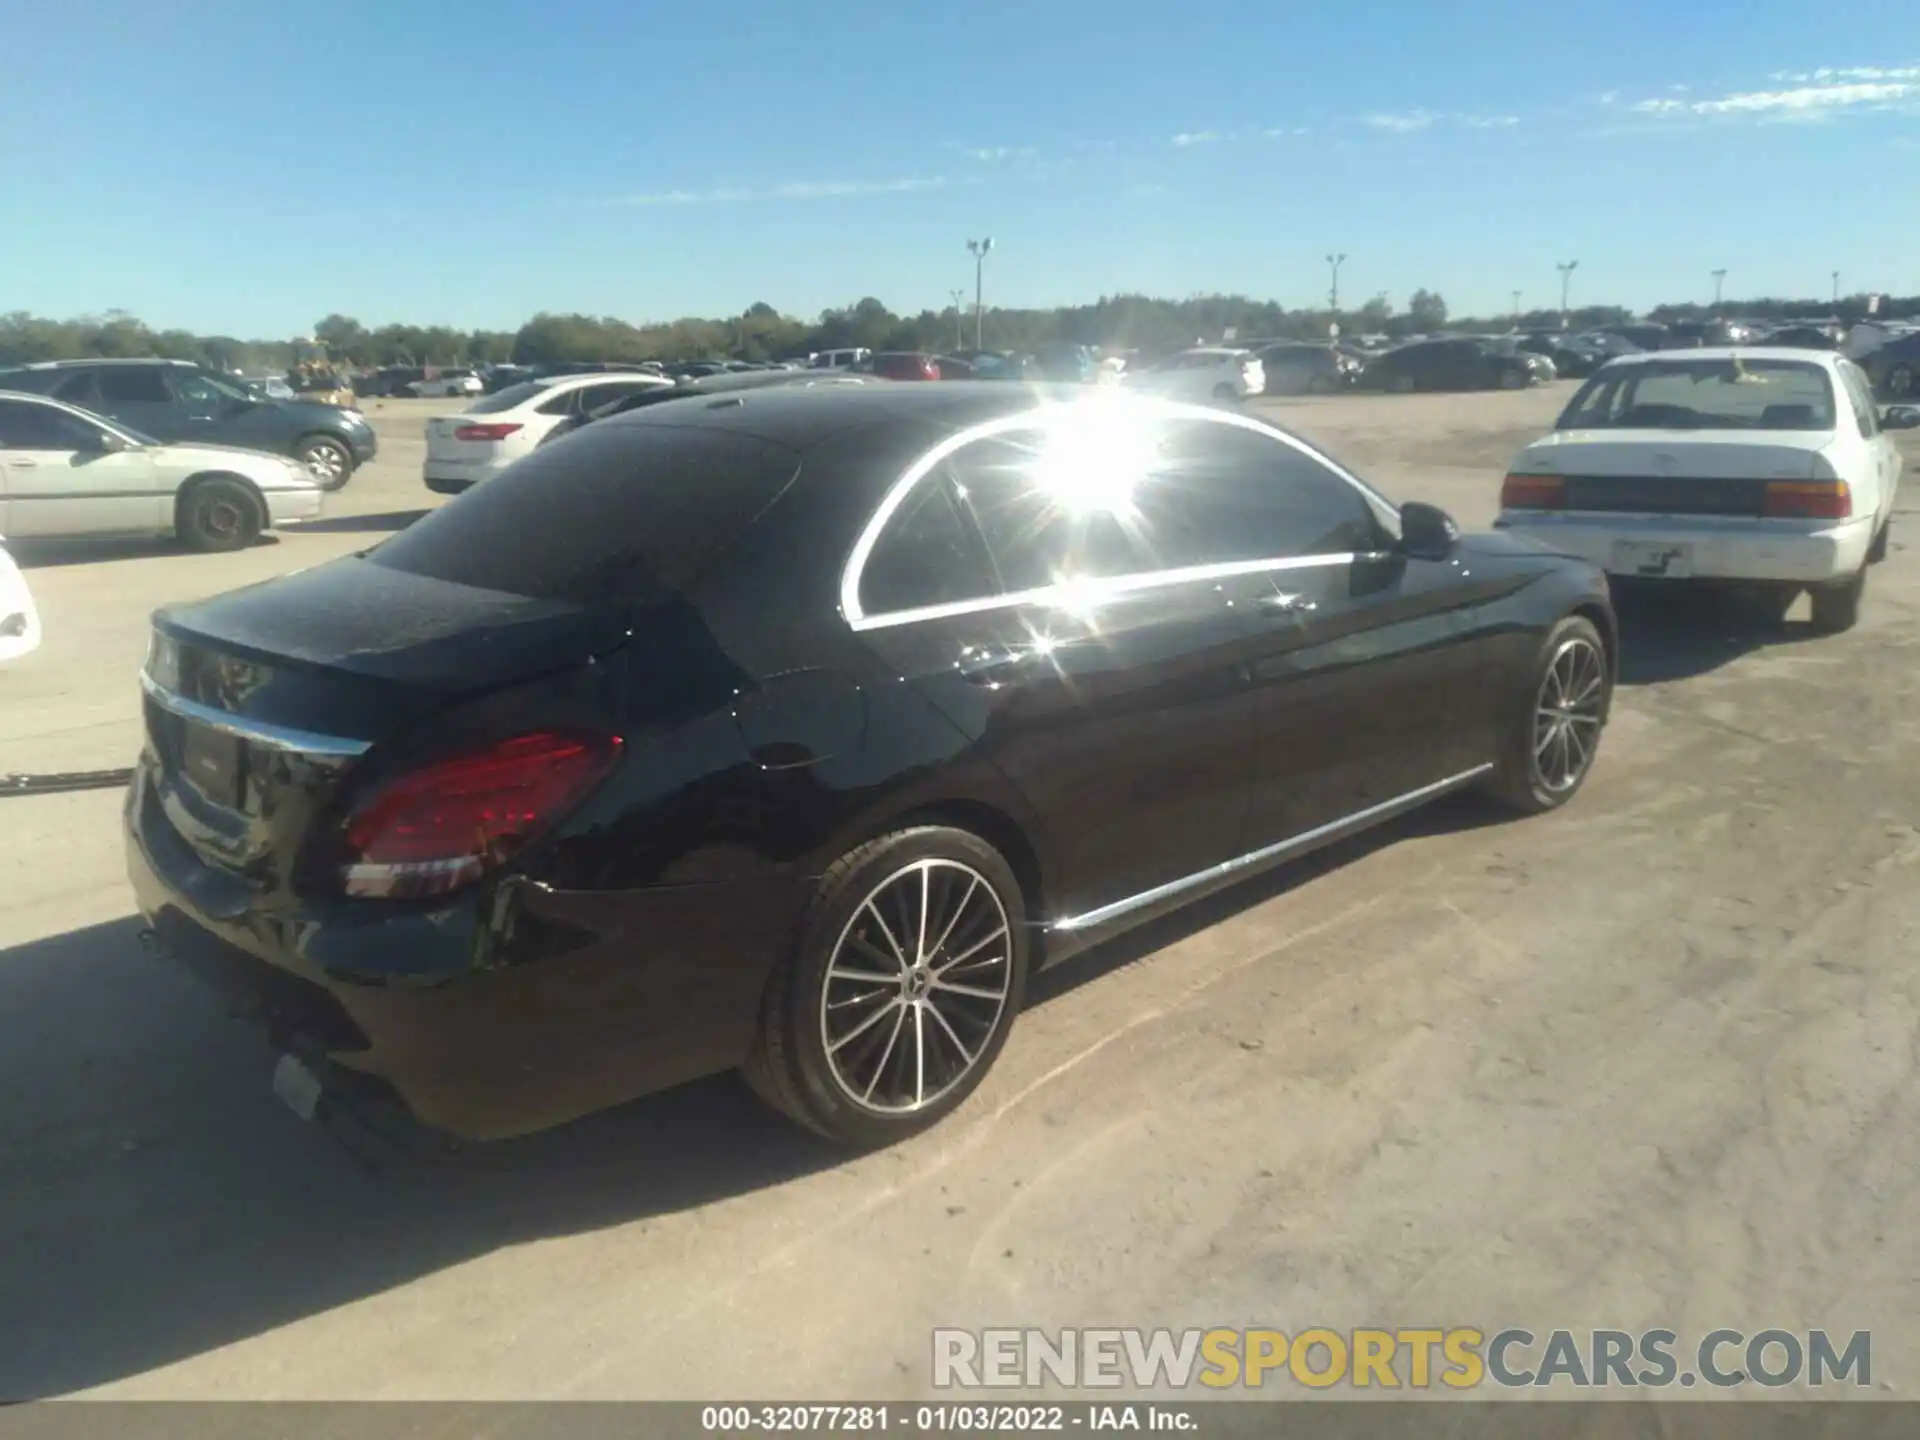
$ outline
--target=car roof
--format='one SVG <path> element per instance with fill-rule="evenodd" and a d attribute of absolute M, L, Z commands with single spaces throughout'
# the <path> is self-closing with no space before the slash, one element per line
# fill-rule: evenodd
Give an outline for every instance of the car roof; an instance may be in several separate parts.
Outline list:
<path fill-rule="evenodd" d="M 89 366 L 153 365 L 172 365 L 199 369 L 198 362 L 174 358 L 156 357 L 95 357 L 52 361 L 27 362 L 0 368 L 11 370 L 51 370 Z"/>

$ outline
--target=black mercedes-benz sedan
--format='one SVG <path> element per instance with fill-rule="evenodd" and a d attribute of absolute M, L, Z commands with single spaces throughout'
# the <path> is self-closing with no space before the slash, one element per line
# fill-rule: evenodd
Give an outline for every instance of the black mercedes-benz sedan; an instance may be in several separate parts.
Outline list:
<path fill-rule="evenodd" d="M 503 1138 L 733 1066 L 794 1119 L 844 1143 L 878 1145 L 925 1126 L 961 1104 L 1001 1051 L 1034 970 L 1143 919 L 1462 787 L 1483 786 L 1522 812 L 1554 808 L 1581 787 L 1609 712 L 1617 638 L 1603 574 L 1506 536 L 1465 537 L 1434 507 L 1393 504 L 1321 452 L 1248 416 L 1108 392 L 965 383 L 755 391 L 655 405 L 597 423 L 528 458 L 365 553 L 157 615 L 143 681 L 147 743 L 127 800 L 130 870 L 152 943 L 218 985 L 270 1028 L 297 1106 L 370 1085 L 457 1136 Z"/>

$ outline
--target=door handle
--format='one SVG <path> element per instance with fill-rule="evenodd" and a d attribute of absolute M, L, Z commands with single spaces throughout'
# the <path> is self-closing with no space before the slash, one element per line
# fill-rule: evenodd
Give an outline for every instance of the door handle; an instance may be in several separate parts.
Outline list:
<path fill-rule="evenodd" d="M 38 461 L 30 459 L 17 459 L 7 462 L 11 467 L 20 469 L 37 468 Z"/>
<path fill-rule="evenodd" d="M 963 648 L 956 664 L 963 677 L 971 683 L 986 685 L 997 684 L 1012 678 L 1028 664 L 1037 652 L 1033 650 L 999 646 L 970 645 Z"/>
<path fill-rule="evenodd" d="M 1274 592 L 1260 595 L 1253 602 L 1256 608 L 1263 613 L 1278 615 L 1295 615 L 1307 613 L 1317 608 L 1316 604 L 1301 594 L 1289 592 Z"/>

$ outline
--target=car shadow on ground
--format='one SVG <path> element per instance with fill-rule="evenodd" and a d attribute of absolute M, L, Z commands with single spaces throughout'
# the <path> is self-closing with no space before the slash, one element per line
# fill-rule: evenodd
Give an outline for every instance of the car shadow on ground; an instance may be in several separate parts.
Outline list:
<path fill-rule="evenodd" d="M 175 539 L 162 536 L 120 539 L 80 540 L 54 540 L 6 539 L 7 550 L 19 568 L 24 571 L 128 560 L 141 560 L 172 556 L 190 556 L 195 554 Z M 268 533 L 258 537 L 250 548 L 274 547 L 281 543 L 278 534 Z"/>
<path fill-rule="evenodd" d="M 1705 674 L 1757 650 L 1793 645 L 1824 638 L 1806 619 L 1785 619 L 1760 596 L 1735 589 L 1673 587 L 1666 589 L 1617 585 L 1614 599 L 1620 627 L 1619 683 L 1624 686 L 1657 684 Z M 1802 615 L 1808 602 L 1801 597 L 1788 615 Z"/>
<path fill-rule="evenodd" d="M 48 1398 L 134 1376 L 381 1292 L 512 1244 L 632 1222 L 786 1182 L 844 1162 L 847 1156 L 768 1112 L 732 1075 L 694 1084 L 535 1136 L 446 1154 L 429 1146 L 367 1146 L 368 1131 L 301 1124 L 268 1093 L 273 1052 L 249 1026 L 227 1019 L 206 991 L 139 947 L 137 921 L 129 918 L 0 951 L 0 1229 L 7 1257 L 0 1271 L 0 1400 Z M 1463 794 L 1101 945 L 1038 978 L 1031 1003 L 1048 1004 L 1081 985 L 1397 840 L 1476 827 L 1504 817 L 1492 804 Z"/>
<path fill-rule="evenodd" d="M 304 1125 L 269 1095 L 272 1053 L 261 1036 L 225 1015 L 200 986 L 143 953 L 131 918 L 0 951 L 0 1400 L 52 1397 L 142 1373 L 377 1293 L 521 1241 L 622 1224 L 774 1185 L 844 1161 L 845 1155 L 772 1115 L 733 1076 L 698 1083 L 527 1139 L 477 1148 L 439 1162 L 408 1154 L 372 1169 L 319 1126 Z"/>
<path fill-rule="evenodd" d="M 430 512 L 423 508 L 409 510 L 331 517 L 304 522 L 298 527 L 301 532 L 334 533 L 391 532 L 406 528 Z"/>

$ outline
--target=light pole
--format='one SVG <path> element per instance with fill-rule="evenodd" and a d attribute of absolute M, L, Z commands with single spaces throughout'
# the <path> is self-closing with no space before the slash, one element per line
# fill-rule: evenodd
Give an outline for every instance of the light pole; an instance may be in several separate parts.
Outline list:
<path fill-rule="evenodd" d="M 1714 307 L 1717 312 L 1721 304 L 1724 279 L 1727 273 L 1726 269 L 1720 268 L 1710 272 L 1714 281 Z"/>
<path fill-rule="evenodd" d="M 956 351 L 964 347 L 964 338 L 962 329 L 963 321 L 964 289 L 954 289 L 949 292 L 955 313 L 956 327 L 956 338 L 955 347 Z"/>
<path fill-rule="evenodd" d="M 1837 269 L 1832 272 L 1831 278 L 1832 280 L 1832 292 L 1833 302 L 1836 306 L 1840 297 L 1840 273 Z"/>
<path fill-rule="evenodd" d="M 1520 309 L 1521 291 L 1516 289 L 1511 292 L 1512 298 L 1512 327 L 1517 330 L 1520 316 Z"/>
<path fill-rule="evenodd" d="M 1333 319 L 1337 321 L 1339 310 L 1338 276 L 1340 267 L 1348 257 L 1344 252 L 1339 254 L 1329 254 L 1325 257 L 1330 268 L 1330 311 Z"/>
<path fill-rule="evenodd" d="M 1576 259 L 1556 264 L 1561 276 L 1561 300 L 1560 307 L 1561 328 L 1566 330 L 1568 323 L 1568 310 L 1571 275 L 1579 263 Z"/>
<path fill-rule="evenodd" d="M 981 240 L 968 239 L 967 246 L 976 259 L 976 350 L 983 350 L 983 274 L 984 260 L 995 244 L 991 236 Z"/>

